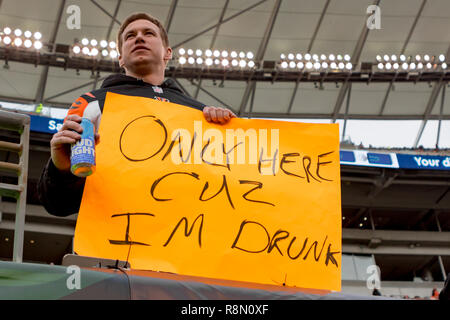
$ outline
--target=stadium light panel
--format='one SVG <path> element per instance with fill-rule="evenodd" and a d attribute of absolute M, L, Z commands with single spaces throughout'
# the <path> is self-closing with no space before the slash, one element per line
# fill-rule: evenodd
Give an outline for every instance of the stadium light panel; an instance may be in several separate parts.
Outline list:
<path fill-rule="evenodd" d="M 20 47 L 21 46 L 23 42 L 21 38 L 17 37 L 19 38 L 15 38 L 14 40 L 14 44 L 16 47 Z"/>
<path fill-rule="evenodd" d="M 34 48 L 38 50 L 40 50 L 42 47 L 42 43 L 39 41 L 35 41 L 34 44 Z"/>

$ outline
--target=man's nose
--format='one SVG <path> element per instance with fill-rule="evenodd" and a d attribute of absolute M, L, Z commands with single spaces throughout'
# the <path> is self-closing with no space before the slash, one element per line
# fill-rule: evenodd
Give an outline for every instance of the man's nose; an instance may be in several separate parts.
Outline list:
<path fill-rule="evenodd" d="M 142 32 L 138 32 L 136 35 L 135 39 L 135 43 L 141 42 L 145 42 L 144 38 L 144 34 Z"/>

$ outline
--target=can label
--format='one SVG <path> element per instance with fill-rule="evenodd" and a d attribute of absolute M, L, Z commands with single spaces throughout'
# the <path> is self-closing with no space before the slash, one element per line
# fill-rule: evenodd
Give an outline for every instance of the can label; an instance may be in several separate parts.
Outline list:
<path fill-rule="evenodd" d="M 83 131 L 81 135 L 81 138 L 76 144 L 72 145 L 71 154 L 71 168 L 73 173 L 77 175 L 76 171 L 79 171 L 78 168 L 85 167 L 95 167 L 95 148 L 94 127 L 93 123 L 89 120 L 83 117 L 81 124 Z"/>

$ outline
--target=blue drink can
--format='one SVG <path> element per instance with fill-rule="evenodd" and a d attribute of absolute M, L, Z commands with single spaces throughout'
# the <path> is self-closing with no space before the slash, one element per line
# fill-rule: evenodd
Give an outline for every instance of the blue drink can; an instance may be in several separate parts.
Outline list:
<path fill-rule="evenodd" d="M 90 120 L 86 118 L 82 118 L 81 126 L 83 127 L 83 131 L 81 135 L 81 139 L 71 146 L 71 172 L 75 175 L 81 177 L 85 177 L 91 175 L 95 170 L 95 140 L 94 133 L 95 129 L 93 124 Z"/>

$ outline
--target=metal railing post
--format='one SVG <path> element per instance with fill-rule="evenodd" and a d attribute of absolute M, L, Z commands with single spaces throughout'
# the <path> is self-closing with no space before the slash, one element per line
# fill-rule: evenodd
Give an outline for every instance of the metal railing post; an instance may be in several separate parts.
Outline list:
<path fill-rule="evenodd" d="M 4 162 L 0 162 L 0 170 L 11 172 L 15 173 L 18 177 L 18 181 L 17 185 L 4 183 L 0 183 L 0 195 L 16 198 L 17 203 L 15 221 L 13 252 L 12 260 L 15 262 L 22 262 L 23 258 L 23 250 L 26 206 L 28 170 L 29 150 L 30 128 L 30 116 L 13 112 L 0 111 L 0 128 L 6 130 L 15 131 L 20 134 L 20 144 L 15 143 L 0 141 L 0 150 L 19 153 L 19 164 Z"/>

